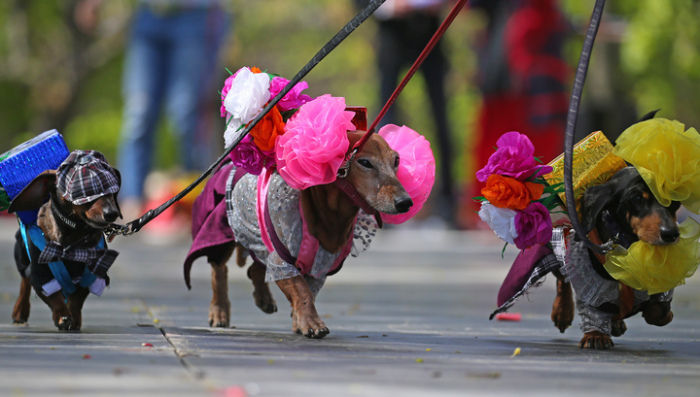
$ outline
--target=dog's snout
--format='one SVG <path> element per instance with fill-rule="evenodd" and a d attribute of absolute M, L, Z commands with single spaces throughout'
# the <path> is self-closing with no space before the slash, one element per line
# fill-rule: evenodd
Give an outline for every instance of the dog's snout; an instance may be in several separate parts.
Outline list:
<path fill-rule="evenodd" d="M 413 206 L 413 202 L 409 196 L 402 196 L 396 198 L 394 203 L 396 209 L 398 213 L 403 213 L 408 212 L 411 207 Z"/>
<path fill-rule="evenodd" d="M 662 241 L 666 243 L 673 243 L 677 241 L 680 236 L 679 228 L 675 227 L 666 227 L 662 226 L 659 230 Z"/>
<path fill-rule="evenodd" d="M 103 212 L 103 216 L 105 221 L 109 223 L 116 221 L 119 216 L 119 212 L 115 209 L 111 208 L 105 208 Z"/>

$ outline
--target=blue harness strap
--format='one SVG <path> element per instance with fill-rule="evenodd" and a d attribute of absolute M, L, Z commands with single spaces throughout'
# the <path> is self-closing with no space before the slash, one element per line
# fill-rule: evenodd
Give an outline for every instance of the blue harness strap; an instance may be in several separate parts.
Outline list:
<path fill-rule="evenodd" d="M 28 256 L 31 263 L 31 256 L 29 244 L 30 240 L 41 252 L 46 245 L 46 241 L 42 230 L 34 223 L 27 225 L 20 221 L 20 230 Z M 61 287 L 63 295 L 67 297 L 76 291 L 76 288 L 71 277 L 66 268 L 65 264 L 61 261 L 57 261 L 48 263 L 49 268 L 54 277 Z M 80 279 L 79 286 L 87 288 L 95 281 L 97 277 L 88 270 L 87 265 Z M 103 237 L 98 244 L 97 248 L 104 249 L 105 243 Z"/>

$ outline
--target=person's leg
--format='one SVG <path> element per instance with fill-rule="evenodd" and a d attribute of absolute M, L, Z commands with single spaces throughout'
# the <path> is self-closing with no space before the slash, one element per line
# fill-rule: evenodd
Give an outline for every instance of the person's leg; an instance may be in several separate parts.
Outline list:
<path fill-rule="evenodd" d="M 400 21 L 391 20 L 379 22 L 378 37 L 379 42 L 377 54 L 377 64 L 380 77 L 380 102 L 377 109 L 381 109 L 393 93 L 397 85 L 400 71 L 403 64 L 404 54 L 404 45 L 402 44 L 401 33 L 403 27 Z M 397 124 L 397 118 L 396 103 L 389 108 L 378 127 L 388 124 Z"/>
<path fill-rule="evenodd" d="M 154 32 L 156 23 L 155 18 L 146 11 L 140 11 L 135 17 L 133 30 L 128 46 L 123 79 L 124 115 L 117 163 L 122 175 L 122 184 L 120 197 L 125 204 L 130 201 L 136 205 L 143 197 L 143 185 L 152 163 L 153 141 L 162 101 L 164 76 L 167 66 L 163 62 L 164 49 Z"/>
<path fill-rule="evenodd" d="M 445 75 L 447 71 L 447 61 L 438 44 L 420 68 L 424 77 L 434 123 L 436 128 L 436 135 L 440 160 L 439 172 L 440 188 L 439 194 L 441 207 L 437 209 L 444 218 L 450 220 L 454 220 L 455 199 L 453 186 L 454 182 L 452 170 L 453 160 L 452 144 L 447 113 L 447 99 L 445 91 Z"/>
<path fill-rule="evenodd" d="M 170 19 L 169 42 L 171 49 L 170 65 L 172 78 L 168 82 L 168 89 L 166 109 L 172 123 L 180 145 L 179 162 L 185 171 L 205 169 L 210 164 L 212 141 L 203 138 L 212 137 L 211 131 L 201 131 L 202 127 L 212 124 L 203 121 L 205 114 L 214 117 L 212 112 L 206 112 L 208 106 L 218 110 L 212 98 L 218 98 L 216 84 L 217 70 L 219 52 L 225 37 L 229 23 L 227 15 L 220 8 L 209 8 L 190 11 L 174 16 Z"/>

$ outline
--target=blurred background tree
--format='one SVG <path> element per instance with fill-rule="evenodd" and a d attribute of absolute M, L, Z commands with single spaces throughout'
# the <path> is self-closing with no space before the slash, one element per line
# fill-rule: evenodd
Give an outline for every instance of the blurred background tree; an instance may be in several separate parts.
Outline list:
<path fill-rule="evenodd" d="M 12 0 L 0 3 L 0 153 L 47 129 L 56 128 L 63 134 L 70 148 L 90 148 L 103 151 L 110 160 L 115 158 L 122 113 L 121 78 L 125 34 L 134 5 L 133 1 L 104 2 L 100 10 L 101 24 L 93 35 L 85 35 L 76 28 L 73 15 L 77 0 Z M 234 16 L 234 23 L 222 64 L 221 82 L 228 76 L 223 66 L 233 71 L 243 66 L 258 66 L 290 79 L 356 12 L 352 1 L 315 0 L 251 1 L 234 0 L 229 3 Z M 306 92 L 313 96 L 329 93 L 345 97 L 349 105 L 368 106 L 371 118 L 379 111 L 377 80 L 374 57 L 374 22 L 370 19 L 311 72 L 306 79 L 310 87 Z M 449 89 L 451 121 L 455 132 L 462 136 L 477 95 L 468 80 L 474 65 L 469 48 L 469 37 L 475 28 L 464 22 L 454 24 L 445 39 L 453 57 Z M 407 117 L 406 123 L 430 137 L 432 133 L 421 81 L 418 75 L 397 102 Z M 159 134 L 158 166 L 163 169 L 175 165 L 173 142 L 166 125 Z M 218 108 L 218 93 L 212 92 L 212 106 Z M 224 124 L 219 122 L 220 133 L 223 134 Z"/>
<path fill-rule="evenodd" d="M 98 149 L 113 162 L 121 123 L 121 75 L 125 34 L 134 5 L 133 1 L 105 1 L 100 10 L 101 23 L 94 34 L 85 35 L 76 28 L 73 16 L 76 0 L 5 0 L 0 3 L 0 153 L 47 129 L 56 128 L 62 133 L 71 149 Z M 593 54 L 584 100 L 584 113 L 579 121 L 581 134 L 600 129 L 618 133 L 639 114 L 661 107 L 661 116 L 680 120 L 689 125 L 700 126 L 699 104 L 695 94 L 700 85 L 700 65 L 698 51 L 700 47 L 700 4 L 693 0 L 610 0 L 607 5 L 605 23 Z M 245 66 L 257 66 L 290 78 L 354 15 L 353 1 L 323 0 L 248 1 L 230 0 L 234 23 L 222 64 L 232 70 Z M 376 27 L 371 19 L 356 31 L 307 76 L 310 95 L 332 94 L 346 97 L 348 104 L 368 106 L 370 119 L 379 111 L 374 39 Z M 451 66 L 448 78 L 449 115 L 458 157 L 453 166 L 457 179 L 463 181 L 475 172 L 464 166 L 470 142 L 470 132 L 479 95 L 472 81 L 476 67 L 472 45 L 484 23 L 478 14 L 466 11 L 456 20 L 444 38 Z M 421 77 L 417 75 L 397 102 L 408 125 L 430 138 L 433 134 Z M 577 62 L 582 36 L 595 0 L 561 0 L 561 5 L 579 34 L 570 40 L 569 59 L 572 66 Z M 166 125 L 161 131 L 158 164 L 161 169 L 176 165 L 174 146 Z M 212 93 L 212 107 L 218 107 L 217 93 Z M 228 75 L 222 67 L 221 82 Z"/>
<path fill-rule="evenodd" d="M 700 86 L 700 28 L 697 22 L 700 17 L 700 2 L 693 0 L 611 0 L 606 3 L 606 11 L 592 57 L 590 69 L 583 100 L 584 115 L 579 119 L 581 134 L 601 129 L 610 136 L 615 137 L 639 116 L 656 109 L 660 109 L 659 116 L 678 120 L 689 126 L 700 127 L 700 99 L 695 94 Z M 594 0 L 563 0 L 562 5 L 580 34 L 571 43 L 570 59 L 572 63 L 576 62 L 581 46 L 583 33 L 594 4 Z"/>

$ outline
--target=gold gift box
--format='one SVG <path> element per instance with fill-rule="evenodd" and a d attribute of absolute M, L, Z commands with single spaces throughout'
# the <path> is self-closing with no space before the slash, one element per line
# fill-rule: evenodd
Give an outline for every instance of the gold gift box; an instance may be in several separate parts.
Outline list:
<path fill-rule="evenodd" d="M 574 146 L 573 151 L 573 177 L 574 195 L 578 209 L 580 205 L 580 200 L 585 190 L 589 187 L 604 183 L 617 172 L 626 166 L 625 160 L 611 153 L 614 147 L 600 130 L 589 135 Z M 549 163 L 553 168 L 552 172 L 543 177 L 551 185 L 564 182 L 564 155 L 563 153 Z M 558 194 L 566 207 L 566 201 L 564 191 Z"/>

